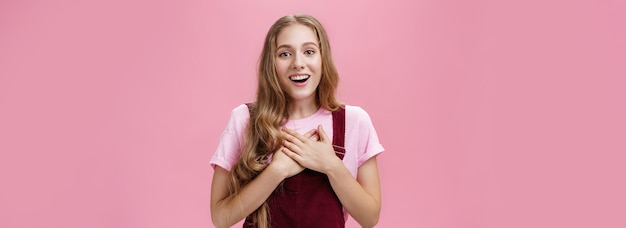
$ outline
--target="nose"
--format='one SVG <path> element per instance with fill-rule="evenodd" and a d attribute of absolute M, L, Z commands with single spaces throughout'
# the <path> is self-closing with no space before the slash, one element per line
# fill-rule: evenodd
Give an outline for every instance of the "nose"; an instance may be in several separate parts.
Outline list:
<path fill-rule="evenodd" d="M 293 59 L 292 64 L 293 69 L 302 69 L 304 68 L 304 64 L 303 57 L 298 54 L 295 54 Z"/>

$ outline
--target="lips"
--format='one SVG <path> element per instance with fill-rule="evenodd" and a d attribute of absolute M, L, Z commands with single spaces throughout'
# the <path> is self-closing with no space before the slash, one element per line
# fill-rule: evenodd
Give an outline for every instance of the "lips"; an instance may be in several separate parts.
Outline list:
<path fill-rule="evenodd" d="M 303 83 L 307 81 L 310 77 L 310 75 L 306 74 L 300 74 L 298 75 L 294 75 L 289 77 L 290 80 L 296 83 Z"/>

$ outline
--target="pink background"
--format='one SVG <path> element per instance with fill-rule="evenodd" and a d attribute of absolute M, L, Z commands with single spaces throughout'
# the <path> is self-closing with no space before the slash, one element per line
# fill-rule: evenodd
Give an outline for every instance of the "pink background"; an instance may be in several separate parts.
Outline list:
<path fill-rule="evenodd" d="M 427 0 L 411 1 L 200 1 L 188 0 L 30 1 L 2 0 L 0 10 L 0 227 L 210 227 L 209 193 L 212 169 L 207 165 L 232 108 L 253 99 L 256 63 L 267 28 L 280 16 L 297 12 L 309 13 L 321 20 L 328 30 L 341 79 L 339 95 L 343 102 L 364 107 L 370 113 L 386 151 L 379 159 L 384 201 L 379 227 L 626 227 L 625 173 L 626 131 L 626 1 L 569 1 Z M 358 227 L 351 219 L 348 227 Z"/>

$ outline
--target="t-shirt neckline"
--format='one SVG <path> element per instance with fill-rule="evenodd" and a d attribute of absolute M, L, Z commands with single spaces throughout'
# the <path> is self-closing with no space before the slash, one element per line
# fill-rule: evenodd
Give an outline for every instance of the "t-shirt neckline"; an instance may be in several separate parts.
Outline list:
<path fill-rule="evenodd" d="M 316 112 L 306 117 L 299 119 L 289 119 L 288 122 L 293 123 L 298 123 L 303 122 L 310 121 L 310 120 L 322 115 L 325 109 L 322 107 L 320 107 Z"/>

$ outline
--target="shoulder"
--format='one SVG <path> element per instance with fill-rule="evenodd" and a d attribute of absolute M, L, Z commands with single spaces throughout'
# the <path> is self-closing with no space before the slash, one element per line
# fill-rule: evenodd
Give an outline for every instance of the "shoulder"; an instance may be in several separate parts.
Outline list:
<path fill-rule="evenodd" d="M 232 109 L 228 124 L 227 125 L 226 131 L 229 132 L 234 132 L 239 131 L 244 128 L 247 124 L 250 118 L 250 113 L 249 115 L 248 107 L 244 104 L 242 104 Z"/>
<path fill-rule="evenodd" d="M 249 110 L 246 104 L 241 104 L 236 107 L 232 109 L 231 114 L 231 118 L 236 119 L 249 119 L 250 117 Z"/>
<path fill-rule="evenodd" d="M 350 120 L 363 121 L 370 121 L 370 117 L 368 113 L 362 108 L 359 106 L 349 105 L 345 105 L 346 113 L 346 119 Z"/>
<path fill-rule="evenodd" d="M 370 116 L 369 113 L 362 108 L 358 106 L 349 105 L 345 105 L 346 113 L 346 126 L 349 127 L 356 127 L 360 129 L 366 129 L 373 128 L 373 124 Z"/>

